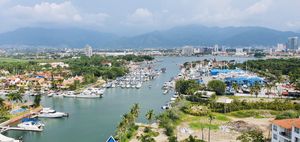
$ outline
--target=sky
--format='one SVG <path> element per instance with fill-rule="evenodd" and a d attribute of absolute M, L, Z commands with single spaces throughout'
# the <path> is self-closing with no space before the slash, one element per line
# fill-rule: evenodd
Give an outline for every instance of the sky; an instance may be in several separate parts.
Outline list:
<path fill-rule="evenodd" d="M 26 27 L 64 28 L 73 27 L 95 30 L 105 32 L 109 32 L 122 35 L 129 34 L 138 34 L 158 30 L 163 30 L 178 26 L 197 24 L 207 26 L 217 26 L 221 27 L 232 26 L 260 26 L 287 31 L 300 31 L 300 0 L 71 0 L 67 1 L 59 0 L 0 0 L 0 33 Z"/>

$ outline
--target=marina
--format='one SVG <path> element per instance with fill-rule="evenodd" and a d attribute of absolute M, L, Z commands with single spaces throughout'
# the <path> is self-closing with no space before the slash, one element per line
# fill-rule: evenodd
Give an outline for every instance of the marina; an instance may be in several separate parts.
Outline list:
<path fill-rule="evenodd" d="M 154 109 L 156 114 L 162 111 L 161 107 L 172 100 L 170 99 L 179 97 L 170 92 L 163 96 L 164 91 L 162 88 L 165 82 L 169 82 L 171 78 L 178 75 L 179 71 L 179 65 L 185 62 L 199 60 L 216 58 L 219 60 L 231 60 L 235 59 L 241 61 L 248 60 L 249 58 L 219 57 L 207 56 L 201 57 L 164 57 L 158 58 L 163 61 L 154 64 L 154 67 L 158 69 L 166 67 L 166 73 L 162 73 L 153 80 L 143 82 L 143 85 L 138 89 L 131 87 L 127 89 L 122 89 L 122 87 L 115 87 L 107 88 L 104 93 L 104 97 L 100 99 L 65 99 L 61 96 L 57 97 L 42 96 L 42 106 L 50 106 L 55 110 L 66 112 L 71 116 L 64 119 L 51 119 L 39 118 L 45 125 L 42 133 L 31 133 L 23 131 L 8 131 L 2 134 L 9 137 L 16 138 L 23 137 L 24 142 L 42 142 L 65 141 L 79 142 L 86 141 L 92 142 L 105 141 L 109 136 L 113 135 L 116 127 L 121 118 L 121 115 L 128 111 L 128 108 L 134 103 L 139 103 L 141 107 L 141 116 L 144 116 L 149 109 Z M 146 122 L 145 118 L 142 117 L 137 120 L 140 122 Z M 83 129 L 88 131 L 80 131 Z"/>

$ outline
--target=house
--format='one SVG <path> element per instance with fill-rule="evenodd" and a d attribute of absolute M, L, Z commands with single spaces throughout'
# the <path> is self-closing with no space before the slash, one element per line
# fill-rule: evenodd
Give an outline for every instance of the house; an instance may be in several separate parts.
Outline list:
<path fill-rule="evenodd" d="M 295 118 L 297 119 L 292 119 L 274 120 L 272 122 L 272 137 L 271 142 L 300 142 L 300 118 Z"/>

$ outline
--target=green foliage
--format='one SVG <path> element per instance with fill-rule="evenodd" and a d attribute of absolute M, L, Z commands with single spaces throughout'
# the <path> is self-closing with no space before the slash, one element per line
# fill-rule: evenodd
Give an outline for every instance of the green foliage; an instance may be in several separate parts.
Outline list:
<path fill-rule="evenodd" d="M 202 87 L 194 80 L 178 80 L 177 82 L 176 80 L 175 89 L 175 90 L 181 94 L 191 95 L 195 92 L 197 91 Z"/>
<path fill-rule="evenodd" d="M 135 122 L 139 115 L 139 106 L 138 104 L 134 104 L 130 110 L 129 113 L 124 114 L 121 121 L 117 127 L 116 134 L 116 139 L 118 139 L 120 141 L 126 141 L 130 139 L 136 131 L 138 128 L 139 127 L 135 125 Z"/>
<path fill-rule="evenodd" d="M 290 111 L 286 111 L 281 113 L 275 116 L 277 117 L 274 119 L 287 119 L 294 118 L 298 118 L 300 114 L 300 112 Z"/>
<path fill-rule="evenodd" d="M 154 110 L 152 109 L 148 111 L 145 116 L 149 123 L 150 124 L 155 115 L 154 112 Z"/>
<path fill-rule="evenodd" d="M 22 102 L 23 100 L 23 96 L 18 92 L 13 92 L 15 93 L 11 93 L 7 94 L 7 97 L 9 101 Z"/>
<path fill-rule="evenodd" d="M 238 138 L 237 136 L 237 140 L 241 141 L 242 142 L 264 142 L 264 137 L 262 131 L 258 130 L 251 130 L 249 131 L 243 132 L 242 135 L 241 134 Z"/>
<path fill-rule="evenodd" d="M 206 142 L 202 140 L 196 138 L 191 135 L 190 134 L 189 138 L 186 139 L 181 142 Z"/>
<path fill-rule="evenodd" d="M 266 56 L 265 53 L 259 52 L 255 53 L 254 52 L 254 57 L 257 58 L 262 58 Z"/>
<path fill-rule="evenodd" d="M 187 105 L 183 106 L 181 110 L 186 113 L 189 114 L 196 116 L 205 116 L 209 114 L 210 110 L 205 106 L 198 105 L 192 104 Z"/>
<path fill-rule="evenodd" d="M 178 142 L 177 137 L 175 136 L 170 136 L 169 138 L 168 136 L 168 141 L 171 142 Z"/>
<path fill-rule="evenodd" d="M 190 128 L 197 130 L 206 128 L 210 128 L 215 130 L 219 129 L 219 126 L 215 124 L 211 124 L 196 122 L 191 123 L 189 124 Z"/>
<path fill-rule="evenodd" d="M 34 104 L 33 103 L 34 107 L 36 107 L 40 106 L 41 99 L 41 95 L 36 95 L 34 98 L 34 102 L 33 100 Z"/>
<path fill-rule="evenodd" d="M 278 81 L 282 80 L 281 76 L 284 75 L 288 75 L 290 79 L 291 82 L 293 83 L 300 79 L 300 73 L 299 75 L 300 67 L 300 59 L 298 58 L 293 58 L 285 59 L 281 58 L 283 59 L 276 59 L 256 60 L 250 60 L 243 63 L 234 65 L 234 67 L 237 67 L 250 70 L 258 73 L 269 78 L 269 80 L 278 80 Z"/>
<path fill-rule="evenodd" d="M 289 110 L 299 110 L 300 108 L 300 104 L 291 102 L 290 100 L 284 100 L 276 99 L 273 101 L 264 101 L 248 102 L 244 100 L 241 101 L 237 99 L 234 99 L 232 103 L 228 104 L 213 102 L 211 102 L 209 106 L 212 111 L 217 112 L 224 113 L 226 108 L 226 112 L 229 112 L 243 110 L 257 109 L 268 110 L 280 111 Z M 227 106 L 224 106 L 225 105 Z"/>
<path fill-rule="evenodd" d="M 209 80 L 207 87 L 208 85 L 208 89 L 209 89 L 216 92 L 217 95 L 223 95 L 225 93 L 226 85 L 223 81 L 219 80 L 211 80 L 210 82 Z"/>
<path fill-rule="evenodd" d="M 165 129 L 165 134 L 169 137 L 169 141 L 172 140 L 172 141 L 174 140 L 178 141 L 177 140 L 176 136 L 174 139 L 174 136 L 175 132 L 174 134 L 175 127 L 174 123 L 179 120 L 179 116 L 176 111 L 172 110 L 168 110 L 164 112 L 159 116 L 158 117 L 160 127 L 166 128 Z"/>

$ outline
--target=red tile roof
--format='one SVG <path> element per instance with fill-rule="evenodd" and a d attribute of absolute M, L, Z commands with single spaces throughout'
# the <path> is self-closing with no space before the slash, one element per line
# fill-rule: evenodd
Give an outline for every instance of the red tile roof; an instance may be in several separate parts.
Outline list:
<path fill-rule="evenodd" d="M 292 126 L 294 126 L 298 128 L 300 128 L 300 118 L 295 118 L 297 119 L 289 119 L 277 120 L 273 120 L 272 123 L 273 124 L 277 125 L 286 129 L 292 129 Z"/>

